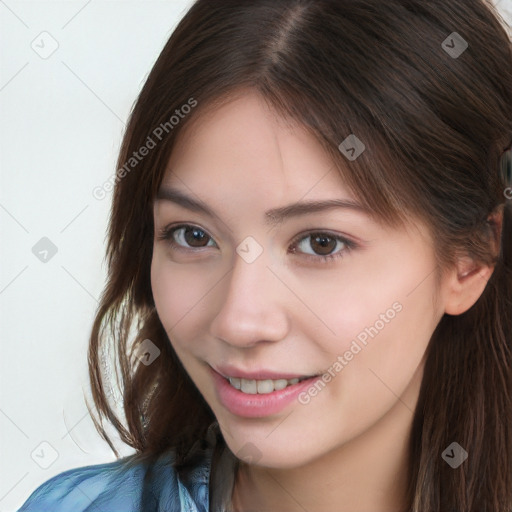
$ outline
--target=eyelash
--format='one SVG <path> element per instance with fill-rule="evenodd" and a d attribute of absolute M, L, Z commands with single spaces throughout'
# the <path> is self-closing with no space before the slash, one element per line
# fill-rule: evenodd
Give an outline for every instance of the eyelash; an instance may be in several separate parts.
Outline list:
<path fill-rule="evenodd" d="M 334 254 L 326 255 L 314 255 L 302 253 L 306 259 L 322 263 L 329 263 L 336 259 L 341 258 L 348 252 L 357 248 L 357 244 L 354 242 L 338 235 L 324 231 L 320 231 L 310 231 L 306 233 L 302 233 L 293 239 L 292 244 L 292 248 L 299 242 L 313 235 L 327 235 L 327 237 L 343 243 L 345 247 Z M 172 248 L 187 252 L 191 251 L 194 252 L 193 248 L 188 249 L 176 243 L 173 238 L 173 234 L 180 229 L 185 228 L 191 228 L 201 230 L 210 240 L 214 239 L 208 235 L 207 231 L 195 225 L 185 224 L 179 224 L 181 225 L 167 226 L 161 229 L 157 238 L 162 241 L 167 241 Z M 298 253 L 295 249 L 291 253 Z"/>

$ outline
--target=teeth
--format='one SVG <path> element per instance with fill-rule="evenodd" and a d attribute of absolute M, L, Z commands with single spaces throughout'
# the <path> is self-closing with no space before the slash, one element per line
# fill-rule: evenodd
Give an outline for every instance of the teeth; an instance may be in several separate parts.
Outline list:
<path fill-rule="evenodd" d="M 241 379 L 239 378 L 229 378 L 228 380 L 232 386 L 239 390 L 241 389 Z"/>
<path fill-rule="evenodd" d="M 241 391 L 245 393 L 252 394 L 256 394 L 257 392 L 257 384 L 255 380 L 251 380 L 241 379 Z"/>
<path fill-rule="evenodd" d="M 287 379 L 270 380 L 272 379 L 262 380 L 252 380 L 236 378 L 229 378 L 228 380 L 233 387 L 247 394 L 267 394 L 276 390 L 280 390 L 290 385 L 293 385 L 306 378 L 302 379 L 296 378 L 287 380 Z"/>

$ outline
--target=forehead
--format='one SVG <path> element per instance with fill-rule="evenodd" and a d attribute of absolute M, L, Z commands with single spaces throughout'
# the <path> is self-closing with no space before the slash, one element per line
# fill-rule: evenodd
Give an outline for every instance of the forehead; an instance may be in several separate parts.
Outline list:
<path fill-rule="evenodd" d="M 204 192 L 212 188 L 235 191 L 249 191 L 251 196 L 285 196 L 299 199 L 307 195 L 307 199 L 344 197 L 353 198 L 345 186 L 331 159 L 316 139 L 302 127 L 277 115 L 258 94 L 248 92 L 211 111 L 197 112 L 195 117 L 179 135 L 166 169 L 162 185 L 182 186 L 186 184 L 194 192 Z"/>

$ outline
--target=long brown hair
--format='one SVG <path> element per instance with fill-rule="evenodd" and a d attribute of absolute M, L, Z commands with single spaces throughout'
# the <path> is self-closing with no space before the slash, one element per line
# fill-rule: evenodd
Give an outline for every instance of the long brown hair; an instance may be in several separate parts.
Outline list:
<path fill-rule="evenodd" d="M 414 415 L 410 449 L 408 498 L 412 512 L 439 511 L 511 512 L 512 500 L 512 201 L 507 200 L 505 175 L 501 170 L 505 150 L 512 145 L 512 44 L 501 17 L 490 3 L 480 0 L 197 0 L 175 29 L 151 71 L 131 113 L 118 160 L 107 244 L 108 278 L 92 329 L 88 357 L 93 400 L 101 419 L 94 424 L 118 457 L 118 453 L 102 426 L 106 417 L 118 432 L 122 441 L 136 450 L 132 462 L 148 461 L 173 448 L 180 462 L 195 441 L 202 438 L 215 417 L 179 361 L 156 312 L 149 280 L 154 235 L 152 203 L 179 132 L 207 110 L 222 105 L 244 89 L 259 92 L 277 113 L 304 126 L 325 148 L 348 187 L 384 224 L 399 225 L 412 213 L 425 221 L 433 233 L 438 263 L 437 274 L 454 263 L 456 255 L 468 254 L 483 264 L 495 264 L 495 269 L 480 299 L 465 314 L 442 317 L 429 343 L 419 400 Z M 110 345 L 115 354 L 126 426 L 116 413 L 107 397 L 105 372 L 100 359 Z M 454 470 L 442 459 L 442 452 L 455 440 L 470 454 L 466 462 Z M 492 250 L 493 222 L 486 219 L 498 206 L 505 209 L 499 254 Z M 352 133 L 367 146 L 358 158 L 349 162 L 338 147 Z M 150 365 L 142 364 L 136 353 L 148 338 L 161 352 Z"/>

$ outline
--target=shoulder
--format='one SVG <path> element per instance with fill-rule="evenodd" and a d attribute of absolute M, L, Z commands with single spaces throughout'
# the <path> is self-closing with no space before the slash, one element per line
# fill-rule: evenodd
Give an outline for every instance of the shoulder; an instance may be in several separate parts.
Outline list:
<path fill-rule="evenodd" d="M 72 512 L 98 511 L 105 512 L 140 512 L 144 510 L 164 510 L 174 512 L 185 510 L 193 512 L 208 511 L 206 487 L 208 483 L 209 467 L 209 452 L 205 452 L 197 462 L 193 471 L 184 480 L 173 467 L 175 453 L 170 451 L 160 456 L 152 465 L 133 462 L 133 456 L 125 457 L 114 462 L 87 466 L 67 470 L 49 479 L 32 492 L 18 512 Z"/>
<path fill-rule="evenodd" d="M 45 510 L 51 510 L 55 512 L 83 512 L 91 506 L 91 510 L 97 509 L 107 511 L 124 510 L 128 512 L 137 510 L 137 500 L 140 496 L 141 486 L 146 468 L 141 465 L 125 468 L 124 463 L 130 458 L 125 458 L 114 462 L 69 469 L 49 479 L 34 490 L 18 512 L 39 512 Z"/>

